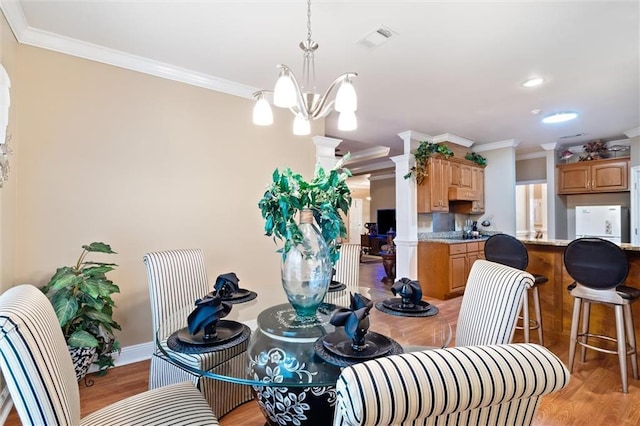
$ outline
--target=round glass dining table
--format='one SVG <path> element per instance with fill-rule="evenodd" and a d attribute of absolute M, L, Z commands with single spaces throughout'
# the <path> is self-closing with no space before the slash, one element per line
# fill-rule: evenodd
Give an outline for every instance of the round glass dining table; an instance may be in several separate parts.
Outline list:
<path fill-rule="evenodd" d="M 407 315 L 395 310 L 386 309 L 382 302 L 395 297 L 389 290 L 364 287 L 327 294 L 326 302 L 320 306 L 315 317 L 300 319 L 289 303 L 266 307 L 258 314 L 256 321 L 247 321 L 252 329 L 246 354 L 246 368 L 237 369 L 218 369 L 214 372 L 194 368 L 192 363 L 187 364 L 179 351 L 168 349 L 166 342 L 167 338 L 186 327 L 188 314 L 193 310 L 193 306 L 186 307 L 165 320 L 156 332 L 157 346 L 169 360 L 187 371 L 213 379 L 250 386 L 268 424 L 276 425 L 291 424 L 332 424 L 335 400 L 335 385 L 342 369 L 347 365 L 368 360 L 378 355 L 385 356 L 406 352 L 446 347 L 450 343 L 452 335 L 451 325 L 437 312 L 437 306 L 431 305 L 421 313 Z M 375 348 L 371 356 L 361 356 L 357 353 L 335 352 L 326 342 L 341 335 L 343 328 L 334 326 L 329 322 L 335 311 L 350 304 L 350 294 L 356 292 L 372 301 L 374 305 L 369 314 L 370 325 L 365 342 Z M 202 345 L 200 351 L 215 351 L 215 345 L 210 346 Z M 348 339 L 343 333 L 343 339 Z"/>

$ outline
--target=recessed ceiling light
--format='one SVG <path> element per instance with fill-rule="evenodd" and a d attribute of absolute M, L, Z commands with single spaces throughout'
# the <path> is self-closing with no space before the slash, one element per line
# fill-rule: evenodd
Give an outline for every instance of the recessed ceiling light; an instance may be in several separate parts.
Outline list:
<path fill-rule="evenodd" d="M 577 118 L 578 114 L 574 112 L 558 112 L 560 113 L 555 113 L 544 117 L 542 120 L 543 123 L 559 123 L 571 120 Z"/>
<path fill-rule="evenodd" d="M 522 84 L 523 87 L 532 87 L 537 86 L 543 83 L 544 81 L 544 79 L 540 77 L 534 77 L 536 78 L 531 78 L 527 80 L 523 83 Z"/>
<path fill-rule="evenodd" d="M 530 111 L 532 113 L 530 114 L 537 115 L 541 113 L 541 110 L 539 109 L 534 109 Z"/>

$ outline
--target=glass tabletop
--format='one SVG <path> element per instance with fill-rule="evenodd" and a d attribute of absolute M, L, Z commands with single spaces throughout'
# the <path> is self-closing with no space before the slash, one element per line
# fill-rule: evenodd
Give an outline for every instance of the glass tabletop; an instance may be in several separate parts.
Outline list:
<path fill-rule="evenodd" d="M 265 307 L 258 315 L 255 321 L 247 321 L 251 328 L 247 351 L 242 353 L 242 368 L 214 368 L 207 371 L 198 367 L 193 358 L 219 350 L 216 346 L 183 345 L 187 348 L 170 349 L 166 340 L 185 333 L 186 318 L 195 307 L 189 306 L 177 311 L 163 322 L 156 332 L 156 343 L 162 354 L 174 363 L 188 371 L 214 379 L 257 387 L 286 387 L 334 386 L 344 364 L 335 361 L 336 352 L 324 350 L 329 346 L 322 344 L 330 337 L 337 339 L 343 327 L 335 327 L 328 322 L 337 308 L 350 305 L 350 291 L 346 289 L 331 295 L 331 303 L 323 303 L 314 318 L 300 319 L 288 303 Z M 370 312 L 370 326 L 367 334 L 368 344 L 391 344 L 394 350 L 387 352 L 381 349 L 382 356 L 411 351 L 447 347 L 451 341 L 452 333 L 450 325 L 440 314 L 436 313 L 438 307 L 422 302 L 431 309 L 429 316 L 402 316 L 402 312 L 386 309 L 389 303 L 381 304 L 388 299 L 396 299 L 389 290 L 360 287 L 356 291 L 371 300 L 375 305 Z M 347 363 L 360 362 L 367 359 L 359 359 L 358 354 L 346 354 Z M 220 346 L 226 348 L 234 344 L 232 340 Z M 247 344 L 248 328 L 247 333 L 239 344 Z M 345 361 L 345 357 L 337 356 L 340 361 Z"/>

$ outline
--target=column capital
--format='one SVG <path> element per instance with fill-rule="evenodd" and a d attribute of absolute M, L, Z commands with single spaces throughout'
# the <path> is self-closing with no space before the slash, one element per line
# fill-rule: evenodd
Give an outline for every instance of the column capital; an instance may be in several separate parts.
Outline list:
<path fill-rule="evenodd" d="M 343 140 L 322 136 L 313 136 L 312 140 L 316 147 L 316 163 L 325 170 L 331 170 L 336 164 L 335 149 Z"/>

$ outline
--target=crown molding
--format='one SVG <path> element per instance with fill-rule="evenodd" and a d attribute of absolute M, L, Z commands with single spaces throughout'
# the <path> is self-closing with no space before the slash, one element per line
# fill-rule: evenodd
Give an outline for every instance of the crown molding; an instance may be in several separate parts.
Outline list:
<path fill-rule="evenodd" d="M 358 174 L 362 174 L 379 170 L 395 168 L 395 164 L 392 160 L 388 159 L 386 160 L 358 167 L 349 167 L 349 169 L 354 175 Z"/>
<path fill-rule="evenodd" d="M 346 162 L 345 160 L 345 165 L 351 164 L 359 162 L 371 160 L 379 158 L 385 157 L 389 154 L 390 148 L 381 146 L 374 147 L 350 153 L 350 157 Z"/>
<path fill-rule="evenodd" d="M 369 180 L 372 181 L 384 180 L 391 179 L 395 179 L 395 174 L 383 174 L 381 175 L 374 175 L 369 177 Z"/>
<path fill-rule="evenodd" d="M 402 139 L 406 141 L 408 140 L 425 141 L 423 140 L 431 141 L 433 137 L 433 136 L 419 132 L 415 131 L 408 130 L 397 134 Z"/>
<path fill-rule="evenodd" d="M 474 151 L 478 153 L 493 150 L 511 147 L 518 147 L 519 142 L 513 139 L 506 140 L 495 142 L 474 146 Z"/>
<path fill-rule="evenodd" d="M 436 143 L 448 141 L 468 148 L 472 146 L 475 142 L 471 140 L 449 133 L 445 133 L 440 135 L 434 136 L 432 142 Z"/>
<path fill-rule="evenodd" d="M 249 99 L 253 99 L 252 94 L 259 89 L 250 86 L 161 62 L 148 59 L 90 43 L 84 42 L 78 40 L 29 27 L 24 16 L 22 9 L 18 1 L 1 1 L 0 6 L 16 38 L 20 43 L 90 60 L 163 78 L 184 83 Z"/>
<path fill-rule="evenodd" d="M 634 138 L 640 136 L 640 127 L 636 127 L 638 128 L 631 129 L 624 132 L 623 133 L 629 138 Z"/>
<path fill-rule="evenodd" d="M 557 142 L 553 142 L 551 143 L 543 144 L 539 145 L 546 151 L 550 151 L 555 150 L 558 144 Z"/>
<path fill-rule="evenodd" d="M 546 158 L 547 154 L 546 152 L 542 151 L 537 151 L 539 152 L 534 152 L 526 154 L 524 154 L 516 156 L 516 161 L 526 160 L 540 158 Z"/>

